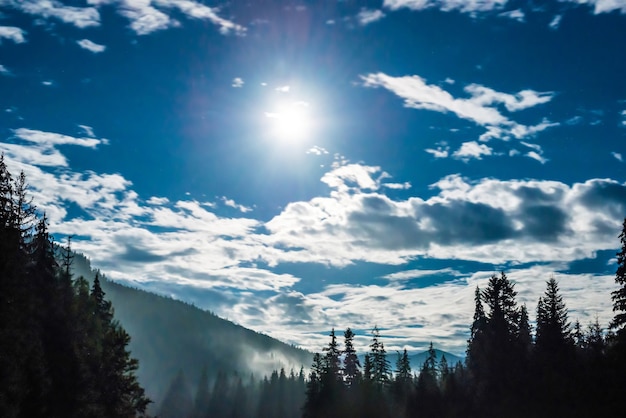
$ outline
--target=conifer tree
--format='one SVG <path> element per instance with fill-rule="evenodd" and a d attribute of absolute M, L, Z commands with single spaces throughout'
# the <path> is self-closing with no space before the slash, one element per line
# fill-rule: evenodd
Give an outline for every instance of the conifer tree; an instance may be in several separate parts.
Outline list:
<path fill-rule="evenodd" d="M 615 281 L 619 288 L 612 292 L 613 311 L 616 313 L 610 325 L 610 328 L 616 331 L 619 337 L 622 337 L 626 323 L 626 217 L 623 222 L 622 230 L 619 236 L 621 248 L 617 253 L 617 269 L 615 279 Z"/>
<path fill-rule="evenodd" d="M 544 296 L 539 298 L 537 309 L 536 348 L 539 351 L 546 353 L 552 353 L 557 356 L 562 355 L 562 350 L 571 343 L 571 328 L 568 322 L 568 312 L 559 291 L 558 284 L 554 278 L 550 278 L 547 282 L 547 287 Z"/>
<path fill-rule="evenodd" d="M 328 382 L 341 380 L 341 351 L 338 344 L 334 328 L 332 328 L 330 335 L 329 335 L 331 339 L 328 346 L 322 349 L 326 352 L 325 359 L 325 376 L 328 380 Z"/>
<path fill-rule="evenodd" d="M 380 389 L 384 388 L 389 383 L 390 379 L 391 370 L 389 361 L 387 359 L 384 344 L 380 339 L 380 331 L 376 325 L 372 331 L 372 342 L 370 345 L 370 358 L 372 362 L 372 380 L 376 386 Z"/>
<path fill-rule="evenodd" d="M 347 328 L 344 334 L 344 343 L 343 374 L 346 385 L 349 387 L 360 380 L 361 376 L 360 363 L 354 347 L 354 334 L 350 328 Z"/>

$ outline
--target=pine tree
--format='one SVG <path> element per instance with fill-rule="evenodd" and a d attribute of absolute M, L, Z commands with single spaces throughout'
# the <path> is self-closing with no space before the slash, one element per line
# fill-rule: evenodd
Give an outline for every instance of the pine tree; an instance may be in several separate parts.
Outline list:
<path fill-rule="evenodd" d="M 329 335 L 331 339 L 328 346 L 323 348 L 326 353 L 324 360 L 325 360 L 325 373 L 324 375 L 328 382 L 333 381 L 337 381 L 341 380 L 341 357 L 341 351 L 336 337 L 334 328 L 332 328 L 330 335 Z"/>
<path fill-rule="evenodd" d="M 348 328 L 344 333 L 344 343 L 343 374 L 347 386 L 350 387 L 361 379 L 360 363 L 354 347 L 354 334 L 350 328 Z"/>
<path fill-rule="evenodd" d="M 612 292 L 613 309 L 615 315 L 610 325 L 611 329 L 617 332 L 619 338 L 624 332 L 626 321 L 626 217 L 623 222 L 622 230 L 619 236 L 621 247 L 620 251 L 617 252 L 617 268 L 615 281 L 619 288 Z"/>
<path fill-rule="evenodd" d="M 372 380 L 376 387 L 380 389 L 384 388 L 390 382 L 390 365 L 387 359 L 384 344 L 380 339 L 380 331 L 376 325 L 372 331 L 372 342 L 370 345 L 370 358 L 372 362 Z"/>
<path fill-rule="evenodd" d="M 564 348 L 572 343 L 571 338 L 571 328 L 568 322 L 568 312 L 559 291 L 558 284 L 554 278 L 550 278 L 547 282 L 547 288 L 544 296 L 539 298 L 537 310 L 536 350 L 546 353 L 551 353 L 556 356 L 561 356 Z"/>

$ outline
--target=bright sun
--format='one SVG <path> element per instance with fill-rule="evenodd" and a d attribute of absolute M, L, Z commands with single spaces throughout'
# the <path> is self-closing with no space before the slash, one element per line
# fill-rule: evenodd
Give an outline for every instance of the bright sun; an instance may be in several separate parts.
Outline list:
<path fill-rule="evenodd" d="M 266 117 L 270 119 L 271 129 L 272 136 L 279 139 L 289 141 L 298 141 L 310 136 L 313 128 L 312 120 L 309 108 L 308 103 L 304 102 L 296 102 L 284 105 L 280 107 L 274 112 L 266 112 Z"/>

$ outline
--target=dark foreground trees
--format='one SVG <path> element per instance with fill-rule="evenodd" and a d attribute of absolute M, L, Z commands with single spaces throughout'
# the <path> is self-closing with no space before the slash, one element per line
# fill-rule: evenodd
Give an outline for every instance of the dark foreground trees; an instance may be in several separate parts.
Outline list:
<path fill-rule="evenodd" d="M 36 221 L 34 208 L 26 194 L 27 186 L 23 174 L 14 180 L 7 168 L 3 157 L 0 157 L 0 417 L 130 417 L 143 415 L 149 402 L 134 375 L 138 365 L 127 349 L 130 337 L 113 317 L 113 308 L 107 300 L 96 276 L 92 289 L 84 278 L 73 279 L 70 272 L 71 256 L 68 248 L 62 265 L 57 264 L 55 253 L 55 247 L 49 234 L 45 216 Z"/>
<path fill-rule="evenodd" d="M 476 288 L 474 317 L 470 330 L 465 364 L 448 365 L 445 357 L 437 361 L 431 346 L 430 355 L 417 374 L 412 375 L 406 352 L 399 354 L 394 375 L 383 372 L 386 354 L 378 328 L 374 330 L 370 352 L 366 354 L 362 373 L 355 372 L 354 361 L 346 362 L 337 375 L 335 363 L 327 363 L 318 354 L 308 384 L 315 382 L 316 391 L 308 391 L 303 417 L 540 417 L 552 418 L 559 417 L 624 416 L 623 396 L 626 389 L 626 219 L 620 237 L 621 248 L 617 255 L 616 283 L 620 287 L 611 293 L 615 315 L 609 332 L 604 331 L 597 320 L 585 327 L 578 323 L 570 324 L 566 304 L 560 293 L 558 282 L 553 278 L 547 279 L 545 292 L 538 300 L 533 334 L 526 305 L 517 306 L 515 286 L 504 273 L 492 276 L 484 290 Z M 326 385 L 326 380 L 315 378 L 329 373 L 336 374 L 331 387 Z M 354 333 L 348 329 L 349 341 L 345 353 L 352 353 Z"/>

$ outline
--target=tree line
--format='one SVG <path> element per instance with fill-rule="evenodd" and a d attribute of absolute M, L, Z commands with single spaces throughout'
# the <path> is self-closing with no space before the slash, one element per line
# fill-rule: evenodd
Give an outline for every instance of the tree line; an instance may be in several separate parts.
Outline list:
<path fill-rule="evenodd" d="M 127 349 L 130 337 L 115 319 L 112 305 L 105 297 L 97 274 L 91 287 L 84 277 L 73 278 L 71 271 L 72 258 L 69 243 L 60 255 L 48 231 L 46 216 L 37 217 L 35 207 L 27 194 L 27 185 L 24 172 L 14 179 L 4 162 L 4 156 L 0 156 L 0 417 L 101 418 L 143 416 L 150 401 L 134 375 L 139 365 Z"/>
<path fill-rule="evenodd" d="M 369 351 L 361 365 L 354 349 L 354 334 L 350 328 L 345 331 L 343 349 L 339 345 L 334 329 L 330 332 L 330 341 L 321 353 L 316 353 L 306 385 L 306 396 L 302 418 L 361 417 L 577 417 L 624 415 L 623 396 L 626 384 L 626 218 L 620 236 L 621 249 L 617 254 L 616 290 L 611 293 L 615 315 L 607 331 L 596 320 L 584 327 L 577 321 L 572 324 L 555 278 L 547 279 L 545 292 L 537 302 L 535 327 L 531 326 L 527 306 L 517 304 L 515 285 L 504 272 L 491 276 L 485 289 L 475 288 L 475 307 L 464 363 L 448 364 L 444 356 L 438 361 L 431 343 L 428 358 L 418 371 L 412 372 L 406 350 L 400 354 L 392 372 L 378 328 L 374 327 Z"/>

